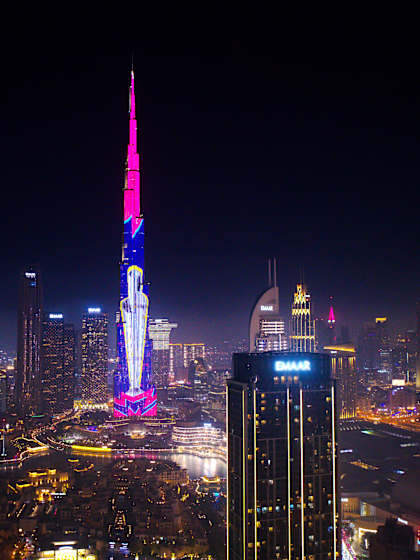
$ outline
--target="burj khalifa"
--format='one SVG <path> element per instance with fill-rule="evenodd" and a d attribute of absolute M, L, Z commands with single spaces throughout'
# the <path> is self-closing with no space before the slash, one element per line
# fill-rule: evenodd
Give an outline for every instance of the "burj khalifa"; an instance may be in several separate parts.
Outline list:
<path fill-rule="evenodd" d="M 134 75 L 132 70 L 129 100 L 129 139 L 124 188 L 124 215 L 122 253 L 120 268 L 120 300 L 119 319 L 117 325 L 118 364 L 114 381 L 114 417 L 155 416 L 157 408 L 156 391 L 152 383 L 151 360 L 152 347 L 149 337 L 149 295 L 144 273 L 144 220 L 140 208 L 140 164 L 137 143 L 137 124 L 135 106 Z"/>

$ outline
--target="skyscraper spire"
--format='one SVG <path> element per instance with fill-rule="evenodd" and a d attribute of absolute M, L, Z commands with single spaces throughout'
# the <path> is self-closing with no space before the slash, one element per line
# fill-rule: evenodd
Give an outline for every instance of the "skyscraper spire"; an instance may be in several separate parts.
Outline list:
<path fill-rule="evenodd" d="M 335 322 L 335 317 L 332 300 L 332 297 L 330 298 L 331 302 L 329 313 L 328 322 L 331 327 Z"/>
<path fill-rule="evenodd" d="M 140 212 L 140 180 L 139 157 L 137 145 L 137 125 L 135 105 L 134 72 L 132 68 L 130 78 L 129 101 L 129 135 L 124 190 L 124 222 L 121 265 L 120 266 L 120 317 L 117 327 L 119 362 L 114 385 L 114 416 L 119 417 L 156 415 L 156 391 L 151 378 L 151 344 L 148 331 L 149 311 L 148 285 L 145 281 L 144 266 L 144 221 Z"/>
<path fill-rule="evenodd" d="M 127 155 L 127 161 L 126 176 L 124 198 L 124 224 L 131 220 L 131 230 L 133 238 L 140 228 L 142 221 L 140 214 L 140 182 L 139 155 L 137 151 L 137 124 L 135 107 L 134 71 L 132 69 L 131 73 L 130 94 L 129 98 L 130 102 L 129 121 L 129 141 Z"/>

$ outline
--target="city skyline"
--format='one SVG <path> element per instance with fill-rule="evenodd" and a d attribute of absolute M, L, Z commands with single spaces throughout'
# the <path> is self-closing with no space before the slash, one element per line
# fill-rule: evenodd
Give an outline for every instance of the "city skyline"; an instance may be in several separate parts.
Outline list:
<path fill-rule="evenodd" d="M 0 557 L 10 560 L 157 558 L 212 560 L 381 560 L 385 551 L 395 560 L 420 559 L 420 305 L 418 243 L 420 78 L 414 71 L 420 40 L 394 21 L 392 34 L 375 20 L 315 17 L 261 42 L 253 39 L 193 43 L 125 41 L 118 47 L 107 40 L 87 49 L 72 28 L 71 42 L 63 41 L 70 21 L 64 17 L 60 39 L 41 33 L 44 20 L 32 45 L 23 22 L 19 47 L 6 49 L 7 112 L 2 115 L 3 211 L 0 233 L 4 246 L 0 263 L 0 512 Z"/>
<path fill-rule="evenodd" d="M 344 59 L 344 72 L 323 71 L 314 63 L 303 70 L 297 61 L 285 66 L 273 55 L 254 58 L 250 47 L 225 44 L 223 53 L 199 58 L 146 54 L 140 45 L 133 50 L 138 69 L 138 102 L 145 188 L 143 206 L 149 218 L 147 267 L 150 272 L 153 317 L 167 316 L 180 324 L 176 336 L 189 340 L 199 326 L 201 339 L 230 338 L 235 331 L 246 337 L 247 312 L 256 294 L 264 288 L 266 258 L 278 257 L 278 284 L 288 309 L 292 289 L 303 267 L 314 301 L 316 315 L 334 294 L 338 317 L 346 316 L 350 325 L 377 315 L 390 316 L 394 324 L 414 323 L 414 307 L 418 294 L 418 274 L 414 186 L 418 181 L 415 134 L 417 113 L 411 108 L 416 99 L 417 78 L 393 67 L 401 87 L 395 95 L 393 78 L 380 74 L 386 62 L 378 60 L 378 74 L 365 68 L 354 78 L 362 47 L 353 60 Z M 118 300 L 118 273 L 114 270 L 118 253 L 122 148 L 126 137 L 126 76 L 130 63 L 129 52 L 110 57 L 88 53 L 84 58 L 60 52 L 60 73 L 51 73 L 58 60 L 52 53 L 40 61 L 28 53 L 24 84 L 14 68 L 13 53 L 6 69 L 10 80 L 10 117 L 4 114 L 8 139 L 3 151 L 6 170 L 15 168 L 20 151 L 27 153 L 27 169 L 12 178 L 7 170 L 5 179 L 12 187 L 5 194 L 6 215 L 0 229 L 6 244 L 0 290 L 11 295 L 1 301 L 0 335 L 9 349 L 15 345 L 14 329 L 18 271 L 30 261 L 41 264 L 49 308 L 61 309 L 75 323 L 74 310 L 98 304 L 111 315 Z M 20 228 L 11 241 L 10 216 L 16 215 L 21 195 L 26 198 Z M 303 228 L 294 230 L 292 210 L 299 191 L 305 202 L 298 206 Z M 55 212 L 57 185 L 62 198 L 61 211 Z M 64 282 L 69 286 L 65 296 L 59 290 Z M 320 259 L 326 264 L 321 271 L 316 264 Z M 406 194 L 393 202 L 400 189 Z M 23 118 L 17 107 L 26 107 Z M 220 331 L 224 316 L 230 318 Z M 167 88 L 176 80 L 177 89 Z M 304 93 L 311 88 L 310 99 Z"/>

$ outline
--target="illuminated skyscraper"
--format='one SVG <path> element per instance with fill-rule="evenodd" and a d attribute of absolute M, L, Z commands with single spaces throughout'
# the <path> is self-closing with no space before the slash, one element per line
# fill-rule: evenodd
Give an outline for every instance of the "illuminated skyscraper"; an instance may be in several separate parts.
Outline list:
<path fill-rule="evenodd" d="M 391 346 L 391 342 L 389 330 L 389 322 L 387 317 L 379 317 L 375 319 L 378 335 L 379 349 L 378 347 L 379 355 L 379 371 L 385 383 L 391 383 L 392 377 L 392 367 Z"/>
<path fill-rule="evenodd" d="M 332 375 L 336 382 L 337 395 L 336 395 L 338 414 L 340 419 L 353 419 L 356 415 L 357 374 L 356 365 L 356 348 L 351 344 L 342 343 L 325 346 L 323 351 L 331 355 L 331 363 Z"/>
<path fill-rule="evenodd" d="M 329 335 L 329 344 L 333 344 L 337 342 L 336 329 L 336 323 L 334 310 L 332 300 L 332 296 L 331 299 L 331 303 L 329 311 L 328 319 Z"/>
<path fill-rule="evenodd" d="M 198 358 L 205 359 L 205 343 L 184 343 L 183 348 L 183 364 L 185 368 L 188 368 L 191 362 Z"/>
<path fill-rule="evenodd" d="M 76 353 L 76 338 L 74 325 L 65 323 L 63 329 L 63 395 L 64 409 L 68 409 L 73 408 L 75 392 L 75 375 Z"/>
<path fill-rule="evenodd" d="M 290 340 L 290 347 L 291 351 L 300 352 L 316 352 L 315 326 L 315 322 L 312 317 L 311 304 L 311 296 L 307 293 L 305 284 L 297 284 L 297 286 L 292 305 L 291 333 Z"/>
<path fill-rule="evenodd" d="M 39 411 L 42 407 L 41 394 L 41 368 L 40 364 L 41 352 L 42 293 L 40 273 L 38 269 L 30 267 L 21 273 L 20 277 L 17 344 L 17 371 L 15 392 L 17 409 L 21 414 Z"/>
<path fill-rule="evenodd" d="M 165 387 L 168 383 L 168 377 L 170 369 L 170 335 L 172 330 L 178 326 L 176 323 L 170 323 L 168 319 L 150 319 L 149 324 L 149 333 L 152 344 L 152 371 L 156 387 Z"/>
<path fill-rule="evenodd" d="M 341 555 L 341 538 L 339 516 L 340 501 L 338 485 L 336 427 L 337 423 L 335 389 L 330 370 L 330 359 L 328 355 L 314 353 L 265 352 L 248 354 L 233 354 L 233 379 L 227 381 L 227 429 L 228 451 L 227 508 L 227 560 L 261 560 L 278 558 L 292 560 L 312 560 L 339 559 Z"/>
<path fill-rule="evenodd" d="M 417 302 L 416 307 L 416 334 L 417 342 L 416 363 L 416 389 L 417 393 L 420 393 L 420 302 Z"/>
<path fill-rule="evenodd" d="M 170 343 L 170 370 L 171 382 L 178 378 L 179 372 L 184 368 L 183 363 L 183 347 L 182 343 Z"/>
<path fill-rule="evenodd" d="M 137 125 L 135 105 L 134 72 L 131 71 L 129 122 L 129 139 L 124 189 L 124 216 L 122 254 L 120 268 L 120 321 L 117 326 L 118 364 L 114 382 L 114 416 L 119 417 L 156 415 L 156 390 L 152 383 L 151 359 L 152 349 L 148 328 L 149 316 L 149 305 L 148 288 L 144 274 L 144 221 L 140 206 L 140 165 L 137 147 Z"/>
<path fill-rule="evenodd" d="M 269 288 L 262 293 L 258 298 L 252 310 L 249 323 L 249 344 L 250 352 L 257 352 L 286 350 L 288 347 L 284 318 L 280 315 L 279 304 L 279 289 L 277 285 L 276 262 L 274 258 L 273 275 L 271 272 L 271 260 L 269 260 L 269 271 L 268 278 Z"/>
<path fill-rule="evenodd" d="M 82 364 L 81 377 L 81 390 L 82 406 L 104 405 L 108 400 L 107 387 L 108 359 L 108 318 L 106 313 L 102 312 L 100 308 L 89 308 L 87 313 L 83 315 L 82 322 L 81 345 L 81 360 Z"/>
<path fill-rule="evenodd" d="M 65 325 L 64 321 L 64 317 L 62 313 L 48 313 L 44 318 L 42 325 L 42 344 L 41 359 L 42 381 L 42 411 L 48 414 L 57 414 L 73 407 L 74 367 L 74 336 L 69 333 L 74 332 L 73 325 Z"/>
<path fill-rule="evenodd" d="M 7 407 L 7 376 L 6 371 L 0 370 L 0 415 L 6 413 Z"/>

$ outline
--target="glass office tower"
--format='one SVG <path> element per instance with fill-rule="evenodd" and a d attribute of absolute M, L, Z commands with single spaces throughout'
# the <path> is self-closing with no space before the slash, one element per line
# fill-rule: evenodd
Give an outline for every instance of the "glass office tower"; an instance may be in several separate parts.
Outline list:
<path fill-rule="evenodd" d="M 81 362 L 82 366 L 81 375 L 81 394 L 83 407 L 87 407 L 106 404 L 108 398 L 107 383 L 108 365 L 108 317 L 106 313 L 102 312 L 100 308 L 88 308 L 88 312 L 83 315 L 82 320 L 81 343 Z"/>
<path fill-rule="evenodd" d="M 41 372 L 42 382 L 42 411 L 50 415 L 58 414 L 73 407 L 74 391 L 75 341 L 73 325 L 64 323 L 64 317 L 62 313 L 50 313 L 45 315 L 42 324 Z"/>
<path fill-rule="evenodd" d="M 334 382 L 331 377 L 329 355 L 304 352 L 266 352 L 249 354 L 235 354 L 233 358 L 233 378 L 227 382 L 227 428 L 228 450 L 227 515 L 227 559 L 232 560 L 257 560 L 278 558 L 292 560 L 340 558 L 340 535 L 336 437 L 336 405 Z"/>
<path fill-rule="evenodd" d="M 40 270 L 33 267 L 29 267 L 20 274 L 17 343 L 17 354 L 16 397 L 16 406 L 20 414 L 28 414 L 41 411 L 42 407 L 41 376 L 41 334 L 42 312 L 42 295 Z"/>

